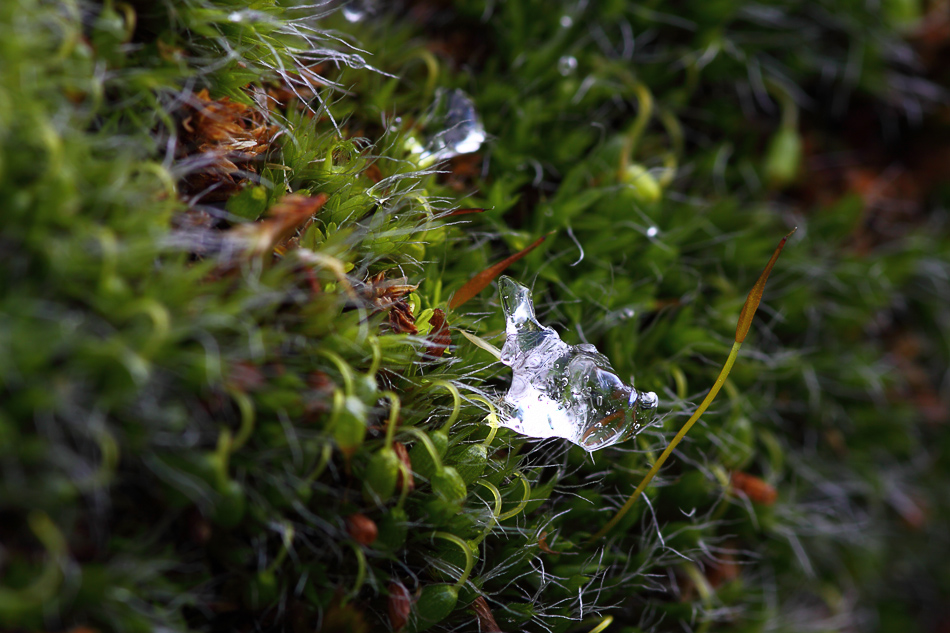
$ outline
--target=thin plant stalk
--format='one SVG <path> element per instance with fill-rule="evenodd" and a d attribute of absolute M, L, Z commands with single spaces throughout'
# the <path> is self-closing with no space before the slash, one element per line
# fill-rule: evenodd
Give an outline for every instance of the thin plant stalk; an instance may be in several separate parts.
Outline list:
<path fill-rule="evenodd" d="M 739 350 L 749 331 L 753 317 L 760 303 L 767 279 L 787 240 L 797 229 L 793 229 L 781 241 L 745 301 L 738 320 L 735 341 L 725 363 L 714 384 L 692 416 L 687 421 L 659 457 L 634 491 L 610 521 L 587 541 L 592 542 L 605 536 L 623 519 L 681 441 L 713 401 L 725 382 L 736 360 Z"/>

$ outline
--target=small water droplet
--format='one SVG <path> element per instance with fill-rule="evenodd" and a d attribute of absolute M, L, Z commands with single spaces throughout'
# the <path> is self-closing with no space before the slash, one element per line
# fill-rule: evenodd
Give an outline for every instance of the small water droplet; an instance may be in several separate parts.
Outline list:
<path fill-rule="evenodd" d="M 576 69 L 578 65 L 577 59 L 573 56 L 566 55 L 561 57 L 558 61 L 558 70 L 561 75 L 566 77 L 572 74 Z"/>
<path fill-rule="evenodd" d="M 348 5 L 343 8 L 342 13 L 344 17 L 348 22 L 352 23 L 356 23 L 361 21 L 365 17 L 365 13 L 354 8 Z"/>
<path fill-rule="evenodd" d="M 261 22 L 268 22 L 273 21 L 273 18 L 267 13 L 260 11 L 248 9 L 238 11 L 234 11 L 228 15 L 228 21 L 235 23 L 239 23 L 248 21 Z"/>
<path fill-rule="evenodd" d="M 621 310 L 621 314 L 623 318 L 628 319 L 635 317 L 635 309 L 628 307 L 626 307 Z"/>
<path fill-rule="evenodd" d="M 574 21 L 571 16 L 564 14 L 566 15 L 562 15 L 559 21 L 561 28 L 569 28 L 574 25 Z"/>
<path fill-rule="evenodd" d="M 658 227 L 654 226 L 650 226 L 646 231 L 646 235 L 651 238 L 657 236 L 659 232 L 659 231 Z"/>
<path fill-rule="evenodd" d="M 362 21 L 370 14 L 375 13 L 374 3 L 369 0 L 350 0 L 342 9 L 342 15 L 349 23 L 356 23 Z"/>

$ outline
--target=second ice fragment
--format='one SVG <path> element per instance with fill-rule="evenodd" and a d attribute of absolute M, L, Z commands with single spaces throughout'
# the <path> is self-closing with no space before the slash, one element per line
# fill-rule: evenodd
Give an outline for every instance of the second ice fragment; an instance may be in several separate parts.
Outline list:
<path fill-rule="evenodd" d="M 503 276 L 498 280 L 502 306 L 506 319 L 506 338 L 500 361 L 513 369 L 512 384 L 505 398 L 507 413 L 501 424 L 524 435 L 536 438 L 562 437 L 591 452 L 628 439 L 653 421 L 659 398 L 652 392 L 642 392 L 625 384 L 615 373 L 608 360 L 591 345 L 570 345 L 562 341 L 553 329 L 543 326 L 537 321 L 529 289 L 508 277 Z"/>
<path fill-rule="evenodd" d="M 487 136 L 472 101 L 462 90 L 456 89 L 445 97 L 440 96 L 436 103 L 440 105 L 444 97 L 447 102 L 442 124 L 444 128 L 432 136 L 420 157 L 423 162 L 431 163 L 478 151 Z"/>

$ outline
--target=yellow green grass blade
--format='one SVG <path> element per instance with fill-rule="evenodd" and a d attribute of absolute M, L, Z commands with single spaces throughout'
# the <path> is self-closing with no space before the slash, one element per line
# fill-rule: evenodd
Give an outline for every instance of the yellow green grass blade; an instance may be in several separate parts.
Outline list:
<path fill-rule="evenodd" d="M 749 331 L 752 319 L 760 303 L 768 277 L 788 239 L 796 229 L 794 229 L 783 238 L 748 295 L 740 314 L 734 343 L 725 363 L 714 384 L 692 416 L 687 421 L 662 453 L 634 491 L 610 521 L 589 539 L 590 543 L 607 535 L 627 513 L 678 445 L 716 397 L 732 369 L 742 343 Z"/>

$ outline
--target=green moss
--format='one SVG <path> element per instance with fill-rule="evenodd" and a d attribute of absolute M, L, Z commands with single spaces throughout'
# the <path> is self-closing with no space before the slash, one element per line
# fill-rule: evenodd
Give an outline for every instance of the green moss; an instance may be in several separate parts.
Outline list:
<path fill-rule="evenodd" d="M 12 0 L 0 5 L 0 628 L 16 630 L 377 630 L 388 625 L 386 586 L 394 579 L 426 597 L 463 581 L 455 599 L 411 621 L 430 630 L 478 630 L 469 605 L 481 595 L 504 630 L 590 631 L 610 614 L 609 630 L 782 630 L 927 626 L 917 613 L 936 613 L 950 586 L 945 567 L 946 410 L 948 234 L 940 191 L 906 154 L 856 126 L 870 113 L 903 103 L 913 113 L 923 79 L 895 61 L 910 45 L 863 3 L 749 5 L 731 1 L 666 7 L 623 3 L 462 2 L 436 9 L 430 2 L 349 24 L 340 14 L 283 2 L 234 3 L 218 0 L 112 3 Z M 490 429 L 487 399 L 505 390 L 509 373 L 460 329 L 499 345 L 504 319 L 490 288 L 454 311 L 447 301 L 473 275 L 543 236 L 548 239 L 508 271 L 533 286 L 540 317 L 572 343 L 593 342 L 621 373 L 660 394 L 664 419 L 627 444 L 595 453 Z M 709 387 L 729 349 L 742 301 L 781 235 L 800 226 L 772 276 L 763 308 L 723 394 L 634 509 L 604 542 L 585 542 L 609 519 Z M 426 169 L 413 149 L 440 130 L 434 99 L 459 86 L 471 95 L 490 137 L 480 152 Z M 893 164 L 902 158 L 919 195 L 903 208 L 882 171 L 869 192 L 862 171 L 820 166 L 833 151 L 864 155 L 863 141 Z M 778 492 L 774 505 L 755 502 L 729 482 L 733 469 L 753 475 Z M 927 139 L 946 137 L 946 123 L 928 115 L 906 143 L 930 157 Z M 320 209 L 271 240 L 281 205 L 313 204 Z M 437 309 L 445 312 L 453 344 L 440 358 L 430 352 Z M 350 533 L 347 518 L 359 511 L 380 528 L 376 541 Z M 387 300 L 411 307 L 419 333 L 400 332 Z M 408 447 L 415 485 L 408 487 L 395 442 Z M 774 139 L 794 131 L 796 153 Z M 481 213 L 448 217 L 447 211 L 475 206 Z M 372 286 L 379 272 L 397 287 Z"/>

